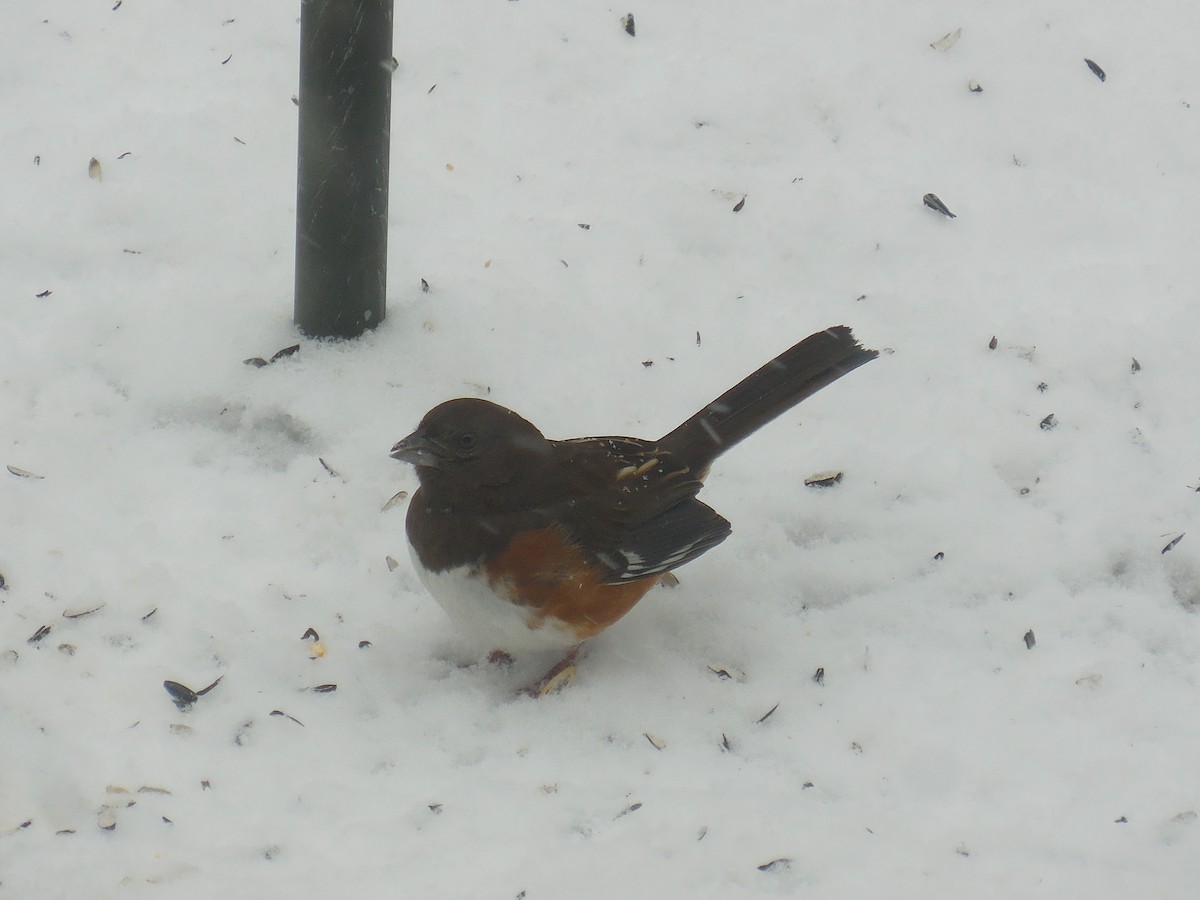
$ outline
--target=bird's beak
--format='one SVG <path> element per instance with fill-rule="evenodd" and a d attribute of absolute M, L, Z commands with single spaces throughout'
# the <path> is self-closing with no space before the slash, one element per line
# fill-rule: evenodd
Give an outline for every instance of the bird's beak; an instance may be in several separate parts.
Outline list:
<path fill-rule="evenodd" d="M 436 468 L 440 465 L 439 459 L 431 443 L 419 429 L 395 444 L 392 448 L 390 454 L 391 458 L 419 467 Z"/>

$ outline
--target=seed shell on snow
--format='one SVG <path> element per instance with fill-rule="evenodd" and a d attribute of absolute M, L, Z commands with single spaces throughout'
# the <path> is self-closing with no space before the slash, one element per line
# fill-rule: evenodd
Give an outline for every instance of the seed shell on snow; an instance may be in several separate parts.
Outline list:
<path fill-rule="evenodd" d="M 51 630 L 51 625 L 46 624 L 41 626 L 27 639 L 27 643 L 31 644 L 35 644 L 39 642 L 49 634 Z"/>
<path fill-rule="evenodd" d="M 931 48 L 941 51 L 947 51 L 955 45 L 961 37 L 963 28 L 959 27 L 953 31 L 946 34 L 939 39 L 930 44 Z"/>
<path fill-rule="evenodd" d="M 19 477 L 37 480 L 42 480 L 45 476 L 37 474 L 27 470 L 9 464 L 6 469 L 12 474 Z"/>
<path fill-rule="evenodd" d="M 268 714 L 273 717 L 284 717 L 298 725 L 305 727 L 301 721 L 281 710 L 275 709 Z"/>
<path fill-rule="evenodd" d="M 791 858 L 781 857 L 759 865 L 755 868 L 762 872 L 767 872 L 789 868 L 792 861 Z"/>
<path fill-rule="evenodd" d="M 1103 83 L 1106 79 L 1106 73 L 1100 66 L 1091 59 L 1085 58 L 1084 62 L 1096 77 Z"/>
<path fill-rule="evenodd" d="M 653 735 L 648 732 L 644 732 L 644 736 L 651 745 L 657 750 L 662 751 L 666 746 L 666 742 L 660 738 Z"/>
<path fill-rule="evenodd" d="M 1185 533 L 1181 533 L 1176 537 L 1174 538 L 1161 549 L 1160 554 L 1165 554 L 1179 544 L 1185 535 Z"/>
<path fill-rule="evenodd" d="M 91 607 L 77 608 L 71 608 L 63 611 L 62 616 L 68 619 L 76 619 L 84 617 L 94 613 L 103 608 L 106 605 L 102 602 L 97 605 Z"/>
<path fill-rule="evenodd" d="M 381 512 L 386 512 L 392 509 L 402 501 L 408 497 L 408 492 L 405 490 L 401 490 L 392 496 L 384 505 L 381 509 Z"/>
<path fill-rule="evenodd" d="M 185 685 L 171 680 L 164 680 L 163 686 L 175 704 L 181 711 L 185 711 L 191 708 L 197 700 L 199 695 L 194 691 Z"/>
<path fill-rule="evenodd" d="M 811 487 L 829 487 L 841 483 L 844 477 L 844 473 L 839 470 L 827 470 L 810 475 L 804 479 L 804 485 Z"/>
<path fill-rule="evenodd" d="M 950 211 L 943 201 L 935 194 L 931 193 L 926 193 L 923 198 L 924 205 L 935 211 L 940 213 L 949 218 L 957 218 L 956 214 Z"/>
<path fill-rule="evenodd" d="M 760 718 L 756 720 L 756 724 L 761 724 L 767 721 L 777 710 L 780 704 L 778 702 Z"/>

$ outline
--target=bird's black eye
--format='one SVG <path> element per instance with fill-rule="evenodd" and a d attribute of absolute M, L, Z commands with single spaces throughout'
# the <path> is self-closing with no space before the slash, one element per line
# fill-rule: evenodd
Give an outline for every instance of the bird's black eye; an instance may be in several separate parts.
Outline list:
<path fill-rule="evenodd" d="M 477 440 L 476 435 L 471 432 L 463 432 L 457 436 L 457 448 L 461 451 L 470 451 L 476 446 Z"/>

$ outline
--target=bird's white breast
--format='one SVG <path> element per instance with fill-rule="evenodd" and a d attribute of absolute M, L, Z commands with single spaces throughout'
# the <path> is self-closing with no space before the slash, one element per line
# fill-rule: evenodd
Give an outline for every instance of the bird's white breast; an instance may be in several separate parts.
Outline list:
<path fill-rule="evenodd" d="M 459 566 L 440 573 L 425 569 L 410 544 L 410 553 L 415 568 L 425 586 L 460 630 L 484 649 L 498 649 L 512 652 L 533 651 L 561 651 L 579 644 L 579 640 L 569 628 L 553 620 L 538 619 L 530 614 L 527 608 L 512 603 L 494 591 L 486 576 L 474 566 Z"/>

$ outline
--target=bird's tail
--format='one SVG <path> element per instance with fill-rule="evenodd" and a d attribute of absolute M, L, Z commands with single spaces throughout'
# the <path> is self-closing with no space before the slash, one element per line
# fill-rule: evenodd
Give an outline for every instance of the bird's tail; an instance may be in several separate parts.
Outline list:
<path fill-rule="evenodd" d="M 663 438 L 658 445 L 685 460 L 698 472 L 704 472 L 715 458 L 806 398 L 877 356 L 879 352 L 862 347 L 847 326 L 835 326 L 809 336 L 781 354 L 710 403 Z"/>

